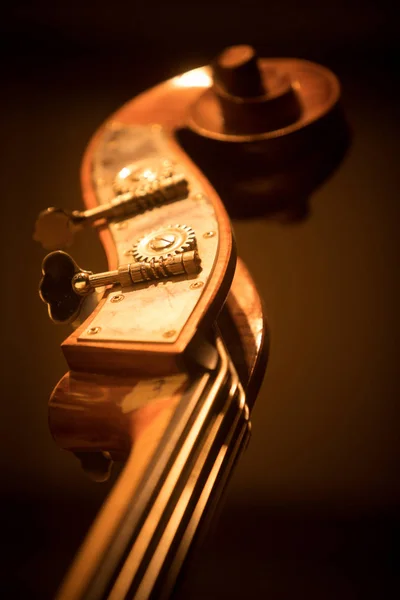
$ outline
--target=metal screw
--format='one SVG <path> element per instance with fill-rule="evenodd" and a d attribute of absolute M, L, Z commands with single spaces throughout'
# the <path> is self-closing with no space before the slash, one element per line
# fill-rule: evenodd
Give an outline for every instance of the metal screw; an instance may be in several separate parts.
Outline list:
<path fill-rule="evenodd" d="M 176 330 L 169 330 L 163 333 L 163 337 L 168 338 L 172 337 L 176 334 Z"/>
<path fill-rule="evenodd" d="M 215 232 L 213 231 L 209 231 L 203 234 L 203 238 L 210 238 L 215 236 Z"/>
<path fill-rule="evenodd" d="M 152 249 L 156 251 L 161 251 L 170 247 L 174 244 L 176 240 L 176 236 L 172 234 L 159 234 L 152 239 L 149 244 Z"/>
<path fill-rule="evenodd" d="M 122 294 L 118 294 L 113 296 L 112 296 L 110 301 L 114 303 L 116 303 L 122 301 L 124 299 L 124 295 Z"/>
<path fill-rule="evenodd" d="M 190 289 L 197 289 L 203 286 L 205 284 L 201 281 L 196 281 L 190 285 Z"/>
<path fill-rule="evenodd" d="M 94 335 L 100 332 L 101 331 L 101 327 L 97 326 L 96 327 L 92 327 L 87 330 L 87 334 L 90 335 Z"/>

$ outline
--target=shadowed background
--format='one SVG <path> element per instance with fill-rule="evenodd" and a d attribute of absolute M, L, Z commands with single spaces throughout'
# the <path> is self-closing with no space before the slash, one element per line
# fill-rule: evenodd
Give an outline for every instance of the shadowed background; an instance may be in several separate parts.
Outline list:
<path fill-rule="evenodd" d="M 3 367 L 1 437 L 3 544 L 6 551 L 2 566 L 6 597 L 50 598 L 110 487 L 88 482 L 75 459 L 56 448 L 47 429 L 47 401 L 53 387 L 67 369 L 59 347 L 69 329 L 52 326 L 36 293 L 44 251 L 31 240 L 36 213 L 50 205 L 81 208 L 79 169 L 84 148 L 99 124 L 124 102 L 150 86 L 180 72 L 207 63 L 221 48 L 234 43 L 252 43 L 263 56 L 294 56 L 322 62 L 341 78 L 345 110 L 354 132 L 353 145 L 339 170 L 312 198 L 309 218 L 293 225 L 260 219 L 234 222 L 239 253 L 247 263 L 264 299 L 271 329 L 271 352 L 266 378 L 253 413 L 253 439 L 233 476 L 218 523 L 185 584 L 186 598 L 350 599 L 396 597 L 388 588 L 396 584 L 395 539 L 399 495 L 398 476 L 398 303 L 398 148 L 399 124 L 396 68 L 398 27 L 388 2 L 314 2 L 236 3 L 111 3 L 106 6 L 75 2 L 55 6 L 51 1 L 22 3 L 5 13 L 0 26 L 2 51 L 1 122 L 2 141 L 1 202 Z M 79 264 L 94 271 L 106 268 L 104 253 L 94 233 L 79 235 L 71 251 Z"/>

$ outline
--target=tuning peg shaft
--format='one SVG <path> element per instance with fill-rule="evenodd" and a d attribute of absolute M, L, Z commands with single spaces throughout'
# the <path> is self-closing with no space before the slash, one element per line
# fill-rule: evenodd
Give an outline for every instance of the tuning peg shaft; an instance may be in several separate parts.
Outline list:
<path fill-rule="evenodd" d="M 99 287 L 110 285 L 118 285 L 125 287 L 181 275 L 193 275 L 199 273 L 201 262 L 197 250 L 195 249 L 173 255 L 155 257 L 150 261 L 143 261 L 122 265 L 116 270 L 94 274 L 92 272 L 81 269 L 69 255 L 62 251 L 55 251 L 46 256 L 43 262 L 42 269 L 43 274 L 39 288 L 40 297 L 48 306 L 49 316 L 54 323 L 68 323 L 76 320 L 81 309 L 85 297 Z"/>
<path fill-rule="evenodd" d="M 84 227 L 140 213 L 166 202 L 183 199 L 188 196 L 188 181 L 182 173 L 174 173 L 170 164 L 159 173 L 150 169 L 141 169 L 139 174 L 133 165 L 125 167 L 118 173 L 114 181 L 114 190 L 117 194 L 110 203 L 97 206 L 84 211 L 69 211 L 53 207 L 48 208 L 40 213 L 36 222 L 34 237 L 46 250 L 53 250 L 71 246 L 75 232 Z"/>

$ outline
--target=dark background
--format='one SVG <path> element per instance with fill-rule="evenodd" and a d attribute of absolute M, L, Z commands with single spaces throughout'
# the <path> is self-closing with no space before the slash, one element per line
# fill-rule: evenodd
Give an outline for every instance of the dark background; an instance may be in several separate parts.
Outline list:
<path fill-rule="evenodd" d="M 124 101 L 165 78 L 208 62 L 224 45 L 252 42 L 264 56 L 296 56 L 320 62 L 337 72 L 343 86 L 343 103 L 354 132 L 353 145 L 339 170 L 312 198 L 309 218 L 293 225 L 258 219 L 234 223 L 239 251 L 251 270 L 266 304 L 273 339 L 266 378 L 253 414 L 253 439 L 232 480 L 221 517 L 185 588 L 186 598 L 351 599 L 396 597 L 397 569 L 394 546 L 397 537 L 399 393 L 398 377 L 399 305 L 398 264 L 398 142 L 399 133 L 397 59 L 398 24 L 388 1 L 280 2 L 123 3 L 117 0 L 105 6 L 86 2 L 53 3 L 49 1 L 21 3 L 5 12 L 0 24 L 2 69 L 0 104 L 2 143 L 1 183 L 2 303 L 2 402 L 1 435 L 3 584 L 5 598 L 50 598 L 110 486 L 88 482 L 75 459 L 55 447 L 47 428 L 47 398 L 66 367 L 58 346 L 69 330 L 52 326 L 36 293 L 43 251 L 31 238 L 36 214 L 47 205 L 80 208 L 79 167 L 85 146 L 99 124 Z M 94 233 L 79 237 L 72 251 L 79 264 L 94 270 L 106 267 L 104 255 Z"/>

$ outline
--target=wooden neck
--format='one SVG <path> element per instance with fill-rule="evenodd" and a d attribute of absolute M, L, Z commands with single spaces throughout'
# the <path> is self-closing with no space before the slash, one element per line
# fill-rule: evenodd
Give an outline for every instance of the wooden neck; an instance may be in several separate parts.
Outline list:
<path fill-rule="evenodd" d="M 173 585 L 188 551 L 206 514 L 222 488 L 236 455 L 243 446 L 248 435 L 248 412 L 242 387 L 222 342 L 218 336 L 216 343 L 219 359 L 217 368 L 213 371 L 205 371 L 187 387 L 183 395 L 169 403 L 167 410 L 159 414 L 134 446 L 124 470 L 112 493 L 95 523 L 59 593 L 59 600 L 71 600 L 81 598 L 96 600 L 103 598 L 118 600 L 125 598 L 149 598 L 157 589 L 157 598 L 166 595 Z"/>

